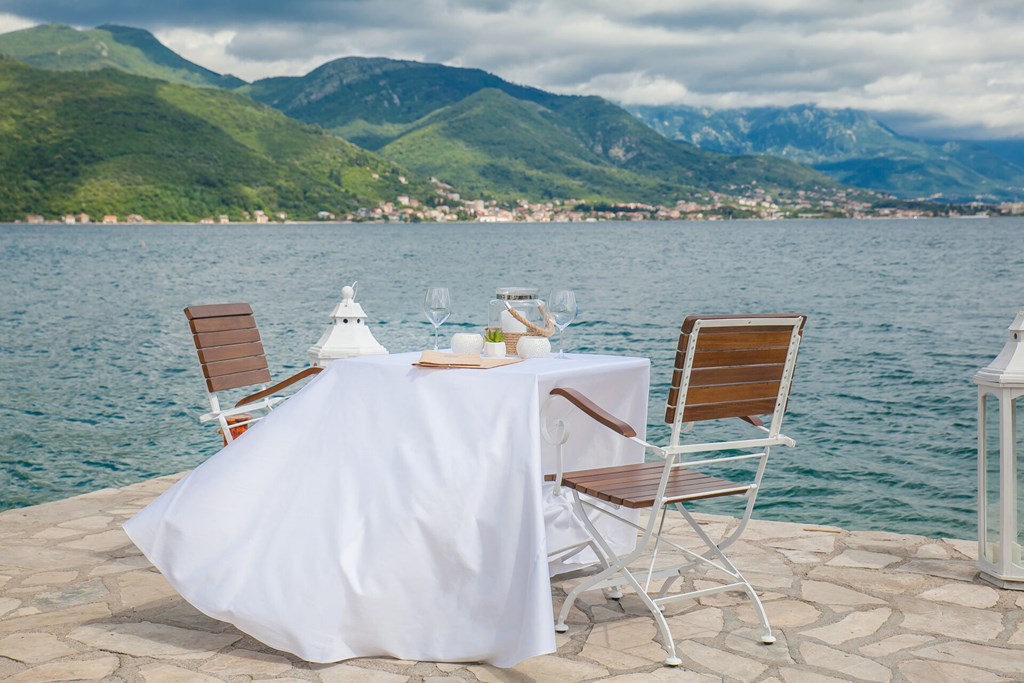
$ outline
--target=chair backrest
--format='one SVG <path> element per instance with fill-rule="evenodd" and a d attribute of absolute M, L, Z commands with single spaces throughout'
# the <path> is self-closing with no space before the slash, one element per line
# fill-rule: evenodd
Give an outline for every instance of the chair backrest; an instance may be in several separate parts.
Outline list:
<path fill-rule="evenodd" d="M 241 303 L 188 306 L 183 310 L 188 320 L 209 393 L 268 383 L 270 379 L 270 373 L 258 329 L 249 304 Z"/>
<path fill-rule="evenodd" d="M 673 425 L 673 443 L 678 439 L 679 425 L 684 423 L 734 417 L 744 417 L 773 414 L 773 431 L 777 431 L 788 395 L 795 360 L 806 316 L 797 314 L 763 314 L 759 315 L 687 316 L 682 325 L 664 420 Z"/>

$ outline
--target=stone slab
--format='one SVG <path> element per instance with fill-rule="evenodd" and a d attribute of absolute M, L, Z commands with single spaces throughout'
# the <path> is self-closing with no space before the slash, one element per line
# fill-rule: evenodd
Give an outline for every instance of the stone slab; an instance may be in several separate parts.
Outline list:
<path fill-rule="evenodd" d="M 962 583 L 950 583 L 929 590 L 919 594 L 920 598 L 933 601 L 949 603 L 974 608 L 990 608 L 997 604 L 1000 594 L 996 589 L 986 586 Z"/>
<path fill-rule="evenodd" d="M 223 679 L 210 676 L 191 670 L 163 663 L 155 663 L 140 667 L 139 671 L 145 683 L 224 683 Z"/>
<path fill-rule="evenodd" d="M 908 598 L 896 600 L 898 608 L 903 614 L 902 626 L 905 630 L 943 635 L 951 638 L 974 641 L 987 642 L 997 637 L 1003 630 L 1002 615 L 996 612 Z"/>
<path fill-rule="evenodd" d="M 188 659 L 204 659 L 221 649 L 238 641 L 243 636 L 232 634 L 215 634 L 142 621 L 137 623 L 109 623 L 80 626 L 69 634 L 69 638 L 98 649 L 141 657 Z"/>
<path fill-rule="evenodd" d="M 108 617 L 112 614 L 106 603 L 93 603 L 72 607 L 68 609 L 45 612 L 14 618 L 8 618 L 0 620 L 0 632 L 10 632 L 27 631 L 51 628 L 84 623 Z"/>
<path fill-rule="evenodd" d="M 11 634 L 0 639 L 0 657 L 5 657 L 29 664 L 39 664 L 70 655 L 76 651 L 66 645 L 49 633 L 24 632 Z"/>
<path fill-rule="evenodd" d="M 826 605 L 848 605 L 852 606 L 875 605 L 882 605 L 886 602 L 879 598 L 832 583 L 819 581 L 805 580 L 801 586 L 801 597 L 805 602 L 818 603 Z"/>
<path fill-rule="evenodd" d="M 116 671 L 119 665 L 119 659 L 115 656 L 104 656 L 95 658 L 47 663 L 25 670 L 6 679 L 6 683 L 65 683 L 69 681 L 88 681 L 105 679 Z"/>
<path fill-rule="evenodd" d="M 226 652 L 217 654 L 200 667 L 200 671 L 214 675 L 225 676 L 277 676 L 292 670 L 292 663 L 286 658 L 281 656 L 268 653 L 242 649 L 236 649 Z"/>
<path fill-rule="evenodd" d="M 694 641 L 684 641 L 677 644 L 677 652 L 684 660 L 688 659 L 707 672 L 744 681 L 754 681 L 769 668 L 760 662 L 716 648 L 704 645 Z"/>
<path fill-rule="evenodd" d="M 837 623 L 802 631 L 802 635 L 820 640 L 834 646 L 856 639 L 864 638 L 875 634 L 888 620 L 893 612 L 888 606 L 875 609 L 855 612 L 845 617 Z"/>
<path fill-rule="evenodd" d="M 1013 683 L 1011 679 L 986 671 L 958 664 L 920 660 L 914 660 L 899 663 L 897 669 L 908 683 Z"/>
<path fill-rule="evenodd" d="M 1024 648 L 1008 648 L 962 642 L 947 642 L 913 651 L 914 655 L 921 658 L 961 664 L 972 667 L 992 670 L 1005 675 L 1024 678 Z"/>
<path fill-rule="evenodd" d="M 800 654 L 807 664 L 823 669 L 831 670 L 845 676 L 851 676 L 859 680 L 881 683 L 888 683 L 892 678 L 892 672 L 884 666 L 870 659 L 833 648 L 811 642 L 806 642 L 799 646 Z"/>

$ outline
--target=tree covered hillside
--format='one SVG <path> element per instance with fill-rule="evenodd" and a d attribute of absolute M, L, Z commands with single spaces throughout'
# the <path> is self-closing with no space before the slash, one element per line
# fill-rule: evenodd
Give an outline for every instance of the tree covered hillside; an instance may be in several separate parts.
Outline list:
<path fill-rule="evenodd" d="M 155 221 L 192 221 L 224 213 L 238 221 L 246 211 L 287 212 L 292 219 L 311 219 L 321 210 L 339 214 L 401 195 L 425 198 L 433 192 L 427 183 L 411 179 L 405 185 L 398 178 L 406 173 L 395 165 L 319 129 L 292 120 L 275 111 L 229 92 L 207 88 L 196 88 L 137 77 L 109 69 L 82 73 L 42 71 L 8 59 L 0 59 L 0 221 L 18 220 L 31 213 L 52 217 L 81 211 L 92 215 L 136 213 Z"/>

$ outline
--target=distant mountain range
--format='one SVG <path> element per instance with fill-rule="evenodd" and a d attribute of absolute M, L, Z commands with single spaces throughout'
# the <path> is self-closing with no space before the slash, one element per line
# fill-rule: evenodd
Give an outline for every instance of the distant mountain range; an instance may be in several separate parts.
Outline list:
<path fill-rule="evenodd" d="M 404 185 L 399 178 L 405 171 L 385 160 L 321 130 L 293 120 L 235 93 L 212 88 L 198 88 L 135 76 L 112 69 L 75 73 L 44 71 L 0 57 L 0 221 L 20 219 L 31 213 L 52 216 L 85 213 L 95 216 L 139 214 L 149 219 L 194 221 L 225 214 L 237 221 L 258 210 L 288 213 L 292 219 L 313 219 L 320 210 L 340 214 L 403 194 L 426 198 L 434 194 L 428 184 L 411 178 Z"/>
<path fill-rule="evenodd" d="M 2 212 L 82 206 L 83 197 L 146 196 L 152 217 L 176 218 L 251 208 L 258 202 L 308 215 L 315 205 L 327 210 L 393 199 L 399 193 L 427 200 L 434 195 L 425 179 L 431 176 L 451 185 L 466 199 L 578 199 L 590 202 L 642 202 L 671 204 L 713 191 L 736 196 L 823 196 L 842 192 L 840 183 L 904 197 L 1017 198 L 1024 186 L 1023 147 L 956 142 L 938 144 L 903 138 L 863 112 L 802 107 L 713 111 L 679 107 L 637 107 L 631 112 L 599 97 L 564 96 L 509 82 L 481 70 L 380 58 L 343 58 L 325 64 L 304 76 L 262 79 L 252 84 L 202 68 L 171 51 L 145 30 L 115 26 L 80 31 L 66 26 L 47 25 L 0 35 L 0 54 L 49 71 L 85 71 L 87 75 L 54 74 L 1 62 L 0 74 L 13 88 L 0 112 L 0 175 L 17 193 L 0 199 Z M 408 187 L 392 182 L 400 174 L 407 176 Z M 357 145 L 362 149 L 320 132 L 320 128 Z M 278 116 L 252 100 L 281 111 Z M 52 157 L 32 149 L 52 150 Z"/>
<path fill-rule="evenodd" d="M 299 120 L 316 124 L 411 169 L 440 178 L 469 195 L 511 199 L 524 196 L 535 198 L 568 197 L 625 201 L 674 201 L 701 189 L 721 190 L 757 184 L 769 189 L 806 189 L 835 186 L 824 176 L 797 164 L 767 157 L 725 155 L 666 140 L 623 109 L 601 98 L 563 96 L 513 84 L 481 70 L 385 59 L 343 58 L 326 64 L 304 76 L 260 80 L 238 90 Z"/>
<path fill-rule="evenodd" d="M 812 166 L 842 183 L 906 197 L 939 196 L 955 200 L 984 199 L 1017 199 L 1024 196 L 1024 141 L 923 141 L 898 134 L 865 112 L 849 109 L 827 109 L 807 104 L 787 108 L 771 107 L 715 110 L 678 106 L 633 106 L 630 111 L 668 138 L 691 143 L 704 149 L 733 154 L 766 154 L 789 159 Z"/>

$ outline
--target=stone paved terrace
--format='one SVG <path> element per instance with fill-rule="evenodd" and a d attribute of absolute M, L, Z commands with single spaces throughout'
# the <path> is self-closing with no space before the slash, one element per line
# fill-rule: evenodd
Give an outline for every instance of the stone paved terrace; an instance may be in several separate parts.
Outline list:
<path fill-rule="evenodd" d="M 272 650 L 230 626 L 202 615 L 183 601 L 137 551 L 119 525 L 179 477 L 166 477 L 119 489 L 98 491 L 72 499 L 0 513 L 0 679 L 14 683 L 85 680 L 155 683 L 289 681 L 410 683 L 547 681 L 571 683 L 596 680 L 622 683 L 744 681 L 783 683 L 823 683 L 829 681 L 991 682 L 1024 680 L 1024 593 L 998 590 L 977 580 L 972 542 L 774 522 L 755 522 L 731 554 L 762 594 L 779 640 L 773 647 L 759 644 L 752 607 L 733 593 L 672 605 L 668 612 L 684 667 L 664 669 L 653 621 L 634 594 L 615 602 L 593 591 L 572 611 L 570 632 L 558 637 L 558 654 L 529 659 L 510 671 L 483 665 L 364 659 L 321 666 Z M 726 517 L 702 516 L 705 528 L 718 533 L 735 521 Z M 567 581 L 552 590 L 556 605 L 564 598 Z"/>

